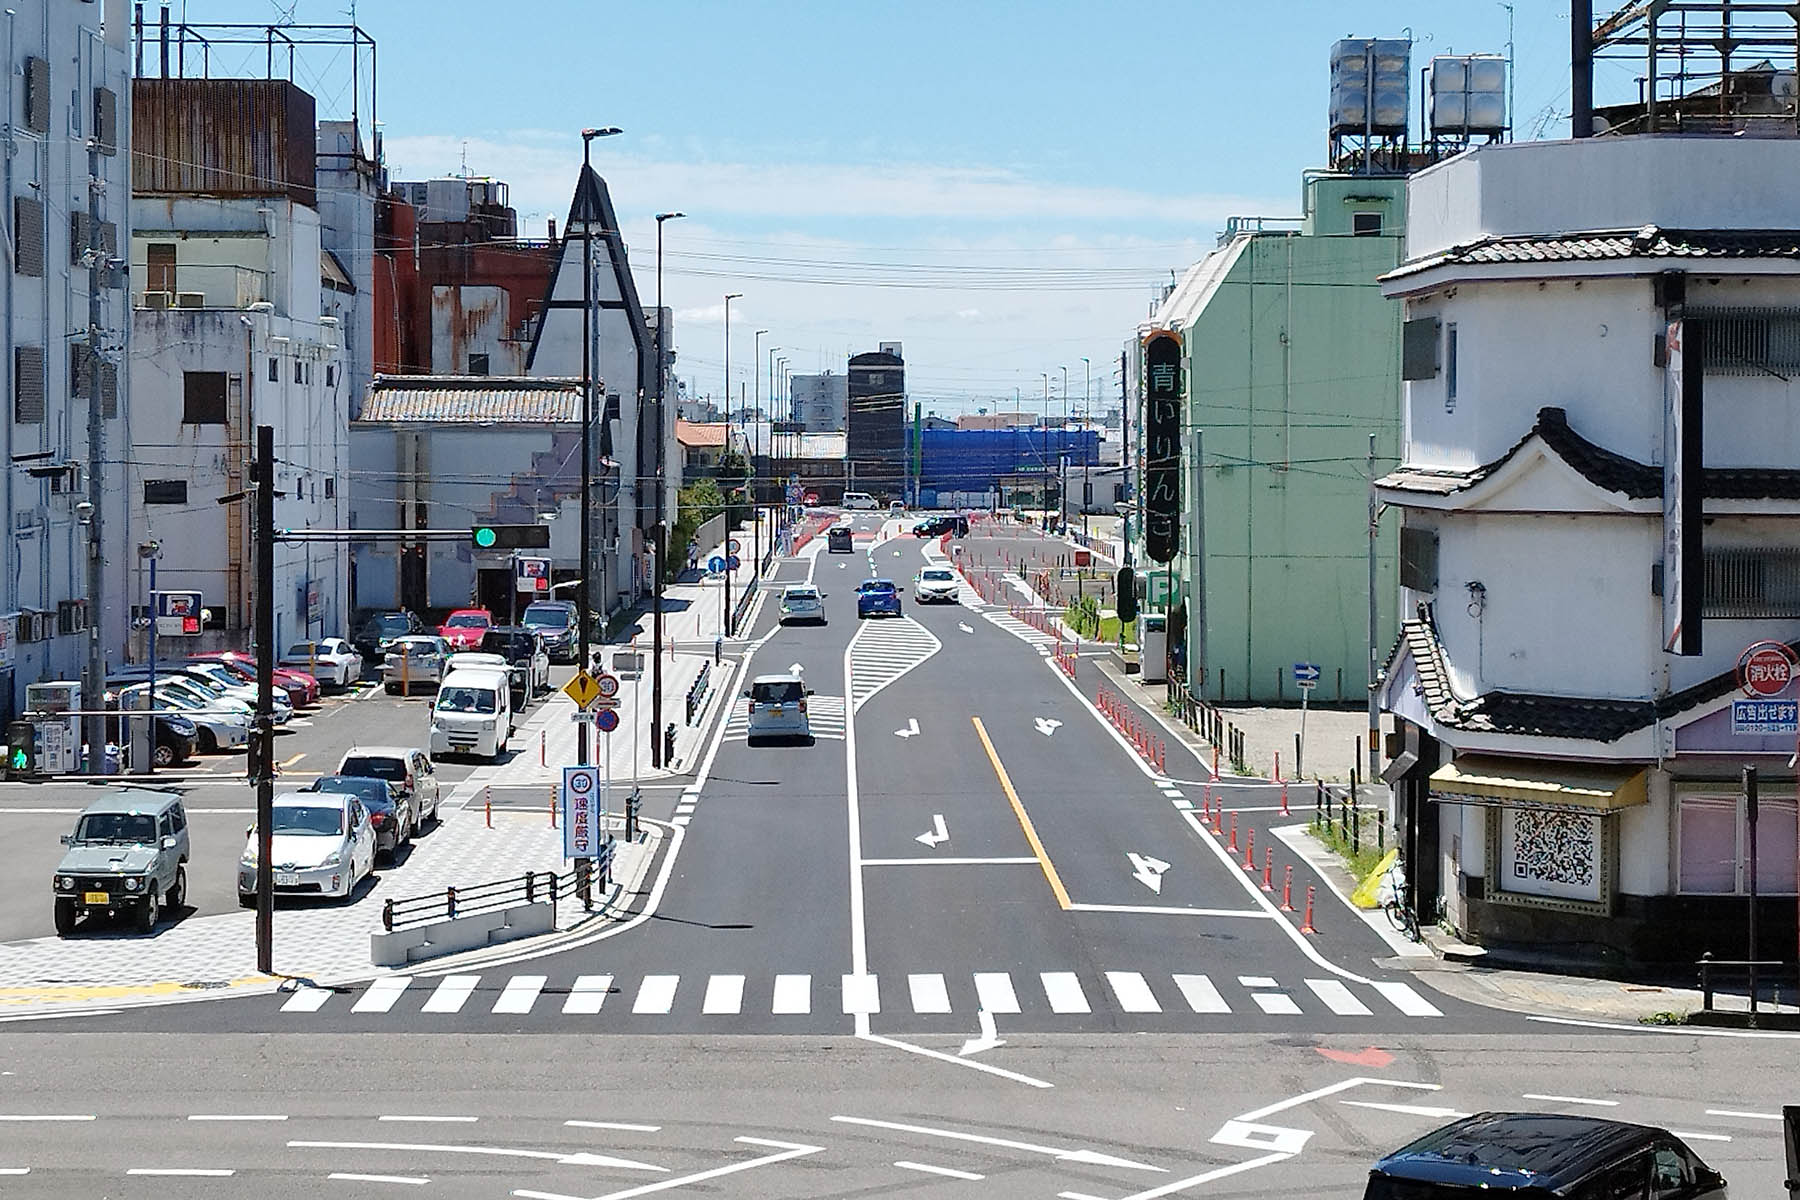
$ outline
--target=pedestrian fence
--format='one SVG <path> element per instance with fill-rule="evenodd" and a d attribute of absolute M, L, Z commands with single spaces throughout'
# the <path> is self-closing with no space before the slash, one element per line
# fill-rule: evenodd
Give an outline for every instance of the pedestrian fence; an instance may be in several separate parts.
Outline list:
<path fill-rule="evenodd" d="M 694 682 L 687 691 L 685 700 L 686 710 L 685 722 L 689 725 L 694 724 L 697 714 L 702 712 L 711 681 L 712 663 L 706 662 L 701 665 L 700 670 Z"/>
<path fill-rule="evenodd" d="M 1315 807 L 1312 823 L 1316 829 L 1323 830 L 1329 839 L 1335 839 L 1348 846 L 1352 854 L 1360 854 L 1364 839 L 1369 836 L 1372 825 L 1373 843 L 1377 853 L 1385 853 L 1387 848 L 1387 811 L 1384 805 L 1362 805 L 1359 801 L 1359 776 L 1353 767 L 1349 786 L 1340 788 L 1329 785 L 1314 777 Z M 1287 785 L 1283 782 L 1283 806 L 1285 810 Z"/>
<path fill-rule="evenodd" d="M 1171 710 L 1183 723 L 1215 748 L 1214 763 L 1216 774 L 1218 751 L 1222 750 L 1233 769 L 1241 773 L 1247 770 L 1244 732 L 1226 718 L 1222 710 L 1187 687 L 1183 682 L 1172 677 L 1167 680 L 1166 690 Z"/>
<path fill-rule="evenodd" d="M 1762 981 L 1773 983 L 1773 1003 L 1776 1010 L 1780 1010 L 1782 985 L 1792 980 L 1798 983 L 1795 964 L 1779 960 L 1717 960 L 1709 950 L 1703 954 L 1697 964 L 1702 1001 L 1701 1013 L 1709 1015 L 1726 1012 L 1745 1016 L 1750 1029 L 1758 1027 Z M 1745 989 L 1748 1001 L 1747 1013 L 1740 1014 L 1735 1010 L 1720 1009 L 1715 1003 L 1720 987 L 1741 984 Z M 1800 995 L 1800 988 L 1789 993 L 1790 1003 Z M 1784 1021 L 1784 1027 L 1793 1027 Z"/>
<path fill-rule="evenodd" d="M 559 902 L 578 897 L 586 911 L 593 911 L 595 882 L 603 893 L 610 886 L 615 841 L 610 838 L 601 846 L 599 856 L 592 860 L 578 860 L 572 870 L 564 872 L 528 872 L 522 876 L 460 887 L 452 886 L 419 896 L 384 900 L 381 917 L 383 929 L 387 932 L 537 903 L 549 903 L 553 916 Z"/>

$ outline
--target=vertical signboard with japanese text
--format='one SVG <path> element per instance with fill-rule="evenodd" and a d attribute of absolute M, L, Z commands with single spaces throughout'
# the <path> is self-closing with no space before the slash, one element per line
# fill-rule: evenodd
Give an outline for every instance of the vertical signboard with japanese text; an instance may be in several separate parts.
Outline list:
<path fill-rule="evenodd" d="M 1179 548 L 1180 495 L 1179 490 L 1181 411 L 1181 339 L 1174 331 L 1158 330 L 1144 338 L 1145 388 L 1143 428 L 1144 448 L 1144 540 L 1148 557 L 1156 563 L 1169 563 Z"/>
<path fill-rule="evenodd" d="M 1670 322 L 1665 333 L 1665 420 L 1663 454 L 1663 507 L 1662 588 L 1666 652 L 1688 656 L 1700 654 L 1703 593 L 1702 458 L 1703 324 L 1678 319 Z"/>

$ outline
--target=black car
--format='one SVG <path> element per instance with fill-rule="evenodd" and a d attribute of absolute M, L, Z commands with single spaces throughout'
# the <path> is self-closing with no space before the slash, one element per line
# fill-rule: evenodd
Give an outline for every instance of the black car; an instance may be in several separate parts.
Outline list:
<path fill-rule="evenodd" d="M 357 797 L 369 811 L 377 842 L 377 854 L 386 854 L 391 862 L 402 844 L 410 842 L 417 834 L 420 822 L 410 799 L 391 783 L 382 779 L 367 776 L 325 775 L 316 779 L 300 791 L 318 793 L 350 794 Z"/>
<path fill-rule="evenodd" d="M 175 712 L 161 712 L 154 715 L 154 741 L 152 756 L 154 765 L 159 768 L 176 766 L 189 762 L 194 756 L 199 742 L 199 731 L 192 719 Z M 110 714 L 107 718 L 107 739 L 117 745 L 129 741 L 129 735 L 121 726 L 119 716 Z M 118 708 L 118 688 L 109 688 L 104 694 L 104 706 L 114 714 Z"/>
<path fill-rule="evenodd" d="M 1648 1197 L 1654 1200 L 1725 1200 L 1727 1183 L 1676 1136 L 1664 1129 L 1590 1117 L 1547 1113 L 1486 1113 L 1467 1117 L 1433 1131 L 1378 1161 L 1371 1170 L 1363 1200 L 1468 1200 L 1496 1196 L 1572 1200 L 1612 1200 L 1616 1197 Z"/>
<path fill-rule="evenodd" d="M 920 521 L 915 524 L 912 530 L 914 536 L 922 538 L 936 537 L 951 531 L 954 526 L 953 518 L 946 516 L 933 516 Z"/>
<path fill-rule="evenodd" d="M 539 600 L 528 605 L 521 618 L 522 625 L 539 633 L 552 662 L 574 663 L 577 657 L 579 629 L 576 614 L 576 604 L 567 601 Z"/>
<path fill-rule="evenodd" d="M 416 614 L 406 611 L 389 611 L 371 615 L 357 629 L 351 642 L 366 660 L 379 661 L 385 654 L 389 644 L 398 637 L 427 632 Z"/>

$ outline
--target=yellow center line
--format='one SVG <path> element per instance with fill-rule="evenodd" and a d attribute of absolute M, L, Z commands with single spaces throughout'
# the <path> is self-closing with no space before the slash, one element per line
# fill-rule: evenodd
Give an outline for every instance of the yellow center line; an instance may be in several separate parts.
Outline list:
<path fill-rule="evenodd" d="M 1007 772 L 1000 760 L 980 718 L 972 715 L 971 719 L 1001 786 L 1011 805 L 1026 838 L 1061 908 L 1067 910 L 1073 907 L 1069 895 L 1045 850 Z"/>
<path fill-rule="evenodd" d="M 287 768 L 291 767 L 306 757 L 306 752 L 300 752 L 283 761 L 279 765 L 283 768 Z"/>

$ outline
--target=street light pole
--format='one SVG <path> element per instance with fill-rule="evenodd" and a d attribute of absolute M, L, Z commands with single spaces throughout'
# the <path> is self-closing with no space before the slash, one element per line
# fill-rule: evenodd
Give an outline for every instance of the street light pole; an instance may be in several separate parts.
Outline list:
<path fill-rule="evenodd" d="M 1066 461 L 1067 457 L 1063 439 L 1066 435 L 1069 415 L 1068 404 L 1067 365 L 1061 367 L 1062 379 L 1063 419 L 1059 432 L 1058 445 L 1059 449 L 1058 520 L 1057 524 L 1059 529 L 1066 527 L 1067 522 L 1066 505 Z"/>
<path fill-rule="evenodd" d="M 1049 410 L 1049 372 L 1040 372 L 1043 382 L 1043 411 L 1039 434 L 1040 463 L 1042 471 L 1042 482 L 1040 498 L 1043 528 L 1046 532 L 1049 526 L 1048 503 L 1049 482 L 1050 476 L 1047 451 L 1048 447 L 1047 431 Z"/>
<path fill-rule="evenodd" d="M 651 743 L 651 760 L 653 768 L 663 767 L 662 708 L 663 580 L 666 545 L 665 484 L 664 476 L 667 451 L 664 424 L 666 357 L 664 345 L 666 323 L 663 305 L 663 228 L 666 221 L 685 217 L 683 212 L 656 213 L 657 235 L 657 319 L 655 345 L 656 443 L 656 519 L 653 531 L 653 659 Z"/>
<path fill-rule="evenodd" d="M 761 377 L 758 363 L 761 357 L 760 339 L 769 330 L 755 330 L 753 340 L 753 356 L 752 367 L 754 399 L 751 414 L 752 422 L 749 427 L 748 448 L 749 486 L 753 529 L 753 577 L 760 585 L 761 551 L 760 535 L 762 520 L 759 482 L 755 463 L 760 437 L 759 427 L 761 420 Z"/>
<path fill-rule="evenodd" d="M 1090 474 L 1091 448 L 1086 439 L 1091 432 L 1092 379 L 1091 360 L 1087 355 L 1082 357 L 1086 373 L 1082 428 L 1083 492 L 1081 506 L 1083 541 L 1089 541 L 1089 510 L 1091 506 L 1091 478 Z"/>
<path fill-rule="evenodd" d="M 726 490 L 724 497 L 727 521 L 725 529 L 726 569 L 724 579 L 723 606 L 721 620 L 724 636 L 732 636 L 731 580 L 733 574 L 731 544 L 735 523 L 730 490 Z M 733 299 L 742 298 L 742 293 L 729 293 L 724 295 L 724 391 L 727 408 L 726 415 L 727 436 L 726 451 L 729 452 L 731 424 L 729 407 L 730 399 L 730 304 Z"/>
<path fill-rule="evenodd" d="M 583 219 L 582 236 L 583 300 L 582 313 L 582 400 L 580 520 L 580 574 L 578 578 L 578 670 L 585 671 L 590 667 L 590 633 L 592 606 L 591 582 L 593 558 L 592 505 L 591 501 L 593 448 L 592 433 L 595 418 L 593 394 L 593 300 L 592 213 Z M 583 128 L 583 181 L 591 171 L 591 141 L 596 138 L 616 135 L 622 131 L 615 127 Z M 583 723 L 577 726 L 577 757 L 580 764 L 589 764 L 589 726 Z M 517 579 L 510 581 L 516 607 Z"/>

